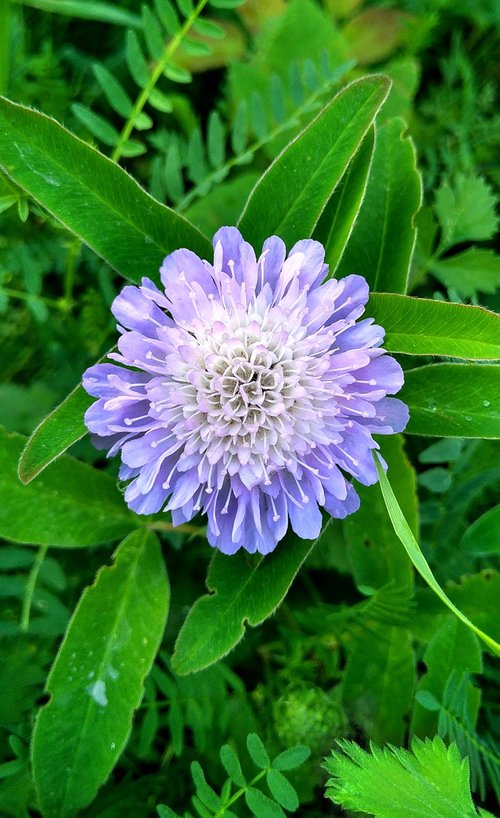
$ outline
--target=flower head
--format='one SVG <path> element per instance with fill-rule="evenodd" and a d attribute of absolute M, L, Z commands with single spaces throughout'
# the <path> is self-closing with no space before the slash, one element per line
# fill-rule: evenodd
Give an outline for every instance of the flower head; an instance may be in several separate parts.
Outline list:
<path fill-rule="evenodd" d="M 97 364 L 85 372 L 83 383 L 88 393 L 99 398 L 86 413 L 85 423 L 109 456 L 121 452 L 120 478 L 128 483 L 125 493 L 126 504 L 142 515 L 169 509 L 175 525 L 189 521 L 199 511 L 207 515 L 209 544 L 230 555 L 241 547 L 250 552 L 269 553 L 286 532 L 288 523 L 301 538 L 315 538 L 321 532 L 321 506 L 333 517 L 344 517 L 359 508 L 359 498 L 346 473 L 367 486 L 378 480 L 371 450 L 378 447 L 371 434 L 389 434 L 403 430 L 409 417 L 406 405 L 386 395 L 396 393 L 404 382 L 400 365 L 381 348 L 384 331 L 369 318 L 358 322 L 368 298 L 368 283 L 358 275 L 325 281 L 328 270 L 322 245 L 312 240 L 298 241 L 287 256 L 284 242 L 274 235 L 265 242 L 259 259 L 235 227 L 224 227 L 215 234 L 213 265 L 184 248 L 167 255 L 160 270 L 164 292 L 144 278 L 140 287 L 127 285 L 112 305 L 121 333 L 113 364 Z"/>

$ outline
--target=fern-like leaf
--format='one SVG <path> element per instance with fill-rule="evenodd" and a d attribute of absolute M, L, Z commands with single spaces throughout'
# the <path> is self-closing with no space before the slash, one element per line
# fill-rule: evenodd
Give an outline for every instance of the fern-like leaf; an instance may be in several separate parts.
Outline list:
<path fill-rule="evenodd" d="M 402 814 L 416 818 L 476 818 L 478 814 L 470 794 L 468 762 L 462 759 L 456 745 L 447 746 L 437 735 L 433 740 L 414 738 L 410 751 L 390 746 L 382 748 L 372 745 L 369 753 L 353 742 L 341 739 L 337 743 L 339 747 L 325 763 L 324 767 L 332 777 L 327 783 L 327 796 L 343 807 L 372 815 L 376 818 L 401 818 Z"/>

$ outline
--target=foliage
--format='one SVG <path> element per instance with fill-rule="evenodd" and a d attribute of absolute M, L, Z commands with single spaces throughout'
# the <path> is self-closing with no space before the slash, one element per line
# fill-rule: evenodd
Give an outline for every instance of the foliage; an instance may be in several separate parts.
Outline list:
<path fill-rule="evenodd" d="M 499 320 L 500 264 L 496 252 L 498 117 L 494 107 L 498 9 L 487 0 L 465 6 L 455 0 L 271 0 L 153 0 L 145 4 L 63 0 L 0 0 L 0 246 L 0 641 L 0 814 L 9 818 L 136 818 L 283 816 L 287 811 L 314 818 L 332 809 L 323 799 L 321 761 L 329 752 L 327 796 L 341 809 L 386 818 L 408 814 L 491 818 L 500 797 L 500 676 L 492 657 L 499 649 Z M 223 224 L 236 224 L 256 248 L 275 231 L 290 245 L 307 236 L 323 242 L 331 275 L 363 274 L 372 289 L 367 313 L 386 330 L 384 346 L 405 368 L 404 399 L 412 415 L 405 434 L 380 441 L 380 482 L 358 487 L 362 507 L 344 520 L 327 518 L 316 542 L 289 535 L 270 556 L 213 553 L 207 544 L 203 517 L 174 528 L 170 514 L 138 516 L 125 506 L 115 464 L 92 446 L 82 419 L 90 401 L 80 385 L 83 369 L 105 356 L 117 339 L 110 306 L 125 280 L 157 279 L 162 257 L 183 245 L 210 259 L 212 233 Z"/>

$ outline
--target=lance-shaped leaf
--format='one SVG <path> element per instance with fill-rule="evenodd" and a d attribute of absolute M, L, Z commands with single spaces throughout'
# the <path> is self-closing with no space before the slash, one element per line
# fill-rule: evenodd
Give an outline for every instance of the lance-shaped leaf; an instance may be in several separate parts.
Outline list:
<path fill-rule="evenodd" d="M 254 557 L 242 550 L 231 556 L 224 555 L 218 552 L 214 556 L 207 576 L 207 587 L 210 593 L 198 599 L 191 609 L 178 637 L 172 662 L 175 671 L 182 675 L 200 670 L 214 663 L 228 653 L 244 637 L 245 625 L 258 626 L 274 612 L 285 596 L 300 567 L 316 543 L 291 536 L 269 555 Z"/>
<path fill-rule="evenodd" d="M 456 617 L 475 633 L 490 649 L 495 655 L 500 656 L 500 644 L 479 628 L 451 601 L 434 576 L 411 530 L 397 501 L 392 488 L 378 457 L 374 456 L 380 483 L 380 486 L 389 516 L 395 532 L 402 544 L 416 569 L 429 586 L 444 604 L 454 613 Z"/>
<path fill-rule="evenodd" d="M 387 293 L 372 293 L 366 313 L 374 318 L 386 331 L 384 346 L 389 352 L 416 355 L 437 355 L 479 360 L 500 358 L 500 316 L 481 307 L 437 301 Z"/>
<path fill-rule="evenodd" d="M 257 247 L 272 233 L 278 234 L 288 245 L 311 235 L 323 210 L 361 143 L 389 91 L 390 82 L 386 77 L 373 75 L 353 82 L 338 94 L 318 115 L 280 154 L 257 183 L 248 200 L 238 225 L 245 238 Z"/>
<path fill-rule="evenodd" d="M 357 152 L 327 205 L 321 217 L 314 235 L 325 247 L 325 261 L 330 267 L 329 274 L 333 276 L 347 244 L 362 204 L 368 181 L 374 149 L 374 129 L 372 125 Z"/>
<path fill-rule="evenodd" d="M 339 278 L 352 273 L 364 275 L 373 291 L 405 292 L 416 235 L 414 220 L 420 207 L 422 195 L 421 179 L 416 167 L 416 157 L 412 140 L 404 137 L 405 123 L 398 118 L 376 128 L 375 150 L 365 197 L 362 206 L 336 274 Z"/>
<path fill-rule="evenodd" d="M 186 247 L 203 256 L 211 255 L 211 244 L 188 220 L 158 202 L 142 189 L 130 175 L 98 151 L 72 134 L 54 120 L 40 113 L 0 97 L 0 169 L 121 274 L 133 281 L 139 281 L 142 276 L 155 276 L 165 255 L 180 247 Z"/>
<path fill-rule="evenodd" d="M 409 406 L 410 420 L 406 429 L 406 433 L 430 436 L 476 438 L 500 438 L 500 365 L 492 364 L 488 365 L 451 363 L 441 363 L 421 367 L 407 371 L 405 375 L 405 384 L 398 396 Z"/>
<path fill-rule="evenodd" d="M 27 438 L 0 430 L 0 492 L 2 499 L 0 506 L 0 537 L 22 543 L 75 548 L 98 544 L 122 537 L 139 525 L 139 518 L 128 510 L 112 476 L 65 455 L 34 483 L 28 486 L 22 484 L 18 477 L 16 465 Z"/>
<path fill-rule="evenodd" d="M 94 584 L 83 593 L 47 681 L 46 689 L 51 699 L 40 711 L 36 722 L 32 745 L 33 774 L 43 818 L 66 818 L 92 801 L 98 789 L 107 778 L 124 748 L 131 730 L 133 713 L 142 699 L 144 680 L 152 665 L 162 637 L 169 605 L 169 586 L 159 543 L 155 535 L 143 529 L 132 534 L 122 542 L 116 552 L 114 564 L 101 569 Z"/>
<path fill-rule="evenodd" d="M 83 420 L 84 413 L 94 400 L 86 393 L 80 384 L 45 418 L 33 432 L 21 454 L 18 472 L 20 479 L 26 484 L 32 480 L 51 463 L 87 433 Z"/>

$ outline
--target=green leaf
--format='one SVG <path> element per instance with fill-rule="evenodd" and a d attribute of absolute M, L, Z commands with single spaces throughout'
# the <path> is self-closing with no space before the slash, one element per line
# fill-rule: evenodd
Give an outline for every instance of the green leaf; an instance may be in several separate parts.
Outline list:
<path fill-rule="evenodd" d="M 107 68 L 101 64 L 97 63 L 92 66 L 94 74 L 106 98 L 113 109 L 124 118 L 128 118 L 133 110 L 133 104 L 130 98 L 123 88 L 121 84 Z"/>
<path fill-rule="evenodd" d="M 113 25 L 120 25 L 135 28 L 140 28 L 141 22 L 138 16 L 126 10 L 122 9 L 116 4 L 111 4 L 103 2 L 93 2 L 89 0 L 17 0 L 23 5 L 39 9 L 45 12 L 61 14 L 67 16 L 103 22 Z"/>
<path fill-rule="evenodd" d="M 424 693 L 431 694 L 438 702 L 442 701 L 445 688 L 451 672 L 455 670 L 460 678 L 463 673 L 473 673 L 482 671 L 482 656 L 479 641 L 473 632 L 454 617 L 444 622 L 440 628 L 436 631 L 428 645 L 423 658 L 427 671 L 421 677 L 417 686 L 417 695 Z M 411 729 L 412 734 L 423 737 L 437 733 L 438 723 L 438 714 L 428 710 L 417 701 L 414 707 Z"/>
<path fill-rule="evenodd" d="M 389 583 L 407 589 L 407 596 L 411 596 L 411 589 L 413 582 L 413 572 L 410 560 L 404 552 L 387 516 L 384 500 L 378 485 L 369 486 L 357 485 L 356 489 L 361 501 L 359 510 L 341 522 L 347 547 L 347 555 L 354 581 L 359 588 L 365 586 L 380 589 Z M 388 471 L 396 490 L 397 497 L 413 532 L 418 536 L 418 512 L 415 473 L 404 452 L 402 436 L 395 435 L 381 439 L 382 455 L 388 464 Z"/>
<path fill-rule="evenodd" d="M 180 27 L 180 25 L 176 10 L 170 0 L 155 0 L 155 8 L 159 18 L 167 31 L 172 37 L 176 34 Z"/>
<path fill-rule="evenodd" d="M 243 775 L 239 759 L 233 748 L 229 745 L 225 744 L 220 748 L 220 757 L 222 765 L 233 782 L 239 787 L 243 787 L 246 785 L 246 781 Z"/>
<path fill-rule="evenodd" d="M 186 69 L 180 66 L 171 63 L 167 64 L 164 70 L 164 75 L 169 79 L 174 82 L 179 83 L 190 83 L 192 79 L 191 73 Z"/>
<path fill-rule="evenodd" d="M 268 768 L 271 764 L 269 756 L 263 743 L 256 733 L 250 733 L 247 737 L 247 748 L 250 756 L 255 765 L 264 769 Z"/>
<path fill-rule="evenodd" d="M 384 346 L 389 352 L 413 355 L 437 355 L 479 360 L 500 358 L 500 316 L 481 307 L 446 302 L 387 293 L 373 293 L 366 310 L 386 331 Z"/>
<path fill-rule="evenodd" d="M 220 116 L 217 111 L 212 111 L 209 117 L 208 123 L 207 140 L 207 151 L 209 160 L 212 167 L 217 168 L 223 164 L 225 156 L 225 130 Z"/>
<path fill-rule="evenodd" d="M 201 18 L 197 18 L 192 25 L 192 29 L 202 36 L 219 39 L 224 38 L 225 34 L 225 30 L 214 21 Z"/>
<path fill-rule="evenodd" d="M 350 639 L 347 662 L 344 672 L 343 692 L 343 703 L 352 720 L 361 727 L 368 738 L 377 742 L 389 741 L 398 744 L 402 743 L 407 729 L 406 719 L 412 705 L 415 683 L 415 663 L 411 635 L 407 628 L 370 621 L 369 627 Z"/>
<path fill-rule="evenodd" d="M 73 104 L 70 108 L 77 118 L 90 132 L 94 136 L 105 144 L 114 147 L 118 141 L 119 137 L 118 131 L 109 122 L 99 115 L 92 111 L 87 107 L 80 104 Z"/>
<path fill-rule="evenodd" d="M 82 386 L 78 385 L 39 425 L 34 431 L 23 449 L 19 463 L 19 476 L 23 483 L 27 484 L 72 445 L 87 434 L 87 430 L 83 421 L 83 415 L 94 399 L 85 392 Z"/>
<path fill-rule="evenodd" d="M 352 160 L 345 174 L 327 205 L 318 225 L 315 237 L 322 242 L 325 248 L 325 262 L 330 265 L 330 275 L 334 275 L 356 221 L 366 191 L 374 148 L 374 131 L 373 126 L 368 132 L 359 149 Z"/>
<path fill-rule="evenodd" d="M 191 765 L 191 772 L 196 790 L 196 795 L 206 807 L 215 812 L 221 807 L 221 799 L 207 782 L 202 768 L 198 761 L 194 761 Z"/>
<path fill-rule="evenodd" d="M 464 550 L 471 554 L 482 556 L 500 553 L 500 505 L 490 509 L 472 523 L 465 533 L 459 545 L 459 549 Z"/>
<path fill-rule="evenodd" d="M 283 771 L 294 769 L 299 766 L 310 757 L 311 753 L 310 749 L 304 745 L 296 745 L 280 753 L 272 762 L 272 768 Z"/>
<path fill-rule="evenodd" d="M 311 235 L 326 204 L 346 170 L 389 91 L 389 82 L 384 77 L 370 76 L 352 83 L 339 93 L 301 133 L 285 148 L 260 179 L 249 198 L 238 225 L 246 238 L 257 248 L 272 232 L 278 234 L 288 244 Z"/>
<path fill-rule="evenodd" d="M 0 213 L 5 211 L 18 202 L 20 196 L 16 195 L 6 195 L 0 197 Z"/>
<path fill-rule="evenodd" d="M 133 31 L 129 30 L 127 33 L 126 46 L 126 58 L 129 69 L 132 76 L 137 85 L 142 89 L 148 82 L 149 78 L 149 72 L 148 65 L 143 53 L 137 34 Z"/>
<path fill-rule="evenodd" d="M 428 739 L 424 742 L 417 738 L 412 741 L 411 752 L 400 748 L 390 747 L 382 749 L 372 744 L 370 752 L 366 752 L 353 742 L 343 740 L 336 743 L 340 746 L 323 765 L 332 778 L 327 782 L 326 795 L 346 809 L 368 813 L 376 818 L 401 818 L 403 809 L 405 814 L 414 818 L 429 818 L 435 816 L 441 818 L 475 818 L 477 814 L 470 793 L 468 762 L 462 760 L 455 744 L 447 748 L 441 738 L 435 737 L 432 741 Z"/>
<path fill-rule="evenodd" d="M 482 177 L 468 176 L 459 173 L 451 186 L 446 180 L 436 193 L 435 209 L 441 225 L 442 231 L 441 243 L 443 247 L 449 247 L 464 241 L 474 241 L 487 240 L 493 237 L 496 231 L 498 220 L 495 213 L 496 198 L 493 194 L 491 188 Z"/>
<path fill-rule="evenodd" d="M 431 263 L 430 268 L 433 275 L 446 287 L 453 290 L 460 298 L 468 299 L 480 292 L 493 294 L 500 286 L 500 256 L 493 252 L 495 251 L 476 248 L 471 248 L 463 252 Z"/>
<path fill-rule="evenodd" d="M 259 790 L 253 787 L 248 787 L 245 791 L 245 800 L 249 809 L 256 818 L 285 818 L 285 814 L 279 805 Z"/>
<path fill-rule="evenodd" d="M 12 541 L 31 544 L 76 548 L 103 543 L 123 536 L 138 526 L 138 518 L 127 509 L 112 477 L 68 456 L 64 456 L 33 484 L 25 487 L 18 478 L 16 464 L 27 440 L 23 436 L 0 431 L 0 481 L 2 500 L 0 507 L 0 536 Z"/>
<path fill-rule="evenodd" d="M 377 455 L 375 459 L 380 485 L 389 516 L 395 531 L 416 569 L 438 597 L 455 615 L 462 622 L 484 641 L 495 654 L 500 656 L 500 645 L 470 621 L 456 606 L 445 593 L 435 578 L 399 506 L 391 486 Z"/>
<path fill-rule="evenodd" d="M 207 587 L 210 593 L 198 599 L 191 609 L 178 636 L 172 661 L 173 668 L 180 675 L 191 673 L 211 665 L 229 652 L 244 636 L 246 622 L 251 626 L 257 626 L 270 616 L 282 601 L 304 560 L 312 550 L 316 543 L 289 536 L 270 555 L 254 557 L 241 550 L 234 555 L 228 556 L 217 552 L 212 560 L 207 578 Z"/>
<path fill-rule="evenodd" d="M 416 168 L 415 150 L 411 139 L 403 137 L 407 126 L 398 118 L 376 128 L 375 149 L 365 196 L 356 222 L 336 273 L 338 278 L 354 272 L 364 276 L 373 291 L 405 292 L 416 237 L 415 218 L 421 204 L 422 196 L 421 178 Z"/>
<path fill-rule="evenodd" d="M 50 700 L 39 712 L 33 737 L 32 752 L 34 780 L 44 818 L 65 818 L 92 801 L 98 789 L 108 777 L 125 746 L 131 730 L 133 713 L 142 699 L 144 680 L 152 665 L 162 637 L 169 605 L 169 587 L 159 543 L 154 534 L 141 529 L 127 537 L 118 547 L 113 565 L 101 569 L 93 586 L 85 590 L 76 609 L 47 681 Z"/>
<path fill-rule="evenodd" d="M 211 245 L 203 235 L 185 219 L 152 198 L 124 171 L 89 145 L 79 139 L 49 117 L 4 99 L 0 99 L 0 166 L 12 179 L 120 273 L 136 283 L 143 276 L 155 277 L 165 255 L 180 247 L 187 247 L 202 256 L 212 255 Z"/>
<path fill-rule="evenodd" d="M 150 8 L 145 3 L 142 7 L 142 17 L 144 33 L 148 50 L 153 60 L 162 60 L 165 45 L 165 41 L 162 29 L 156 17 Z"/>
<path fill-rule="evenodd" d="M 267 784 L 273 796 L 279 804 L 287 810 L 292 811 L 298 810 L 299 802 L 298 796 L 294 788 L 283 774 L 274 767 L 268 771 L 266 778 Z"/>
<path fill-rule="evenodd" d="M 500 365 L 461 364 L 457 363 L 439 363 L 420 367 L 405 372 L 405 384 L 398 396 L 409 406 L 410 420 L 405 433 L 432 436 L 475 438 L 500 438 Z"/>

